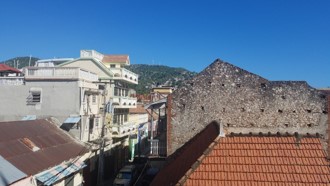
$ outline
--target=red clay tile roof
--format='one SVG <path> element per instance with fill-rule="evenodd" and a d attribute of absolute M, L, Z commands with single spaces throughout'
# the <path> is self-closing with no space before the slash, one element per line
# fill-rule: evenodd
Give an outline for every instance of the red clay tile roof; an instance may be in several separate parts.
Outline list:
<path fill-rule="evenodd" d="M 219 125 L 215 122 L 211 122 L 205 129 L 195 136 L 188 142 L 179 149 L 169 157 L 166 159 L 167 163 L 165 167 L 158 173 L 151 184 L 151 186 L 162 186 L 175 185 L 185 174 L 203 153 L 216 138 L 219 133 Z"/>
<path fill-rule="evenodd" d="M 103 63 L 129 63 L 129 56 L 127 55 L 104 55 L 103 59 L 102 60 Z"/>
<path fill-rule="evenodd" d="M 146 109 L 144 109 L 144 106 L 139 104 L 137 104 L 136 108 L 129 108 L 129 113 L 134 114 L 143 114 L 147 113 Z"/>
<path fill-rule="evenodd" d="M 16 73 L 20 73 L 22 72 L 17 69 L 9 66 L 5 64 L 0 64 L 0 72 Z"/>
<path fill-rule="evenodd" d="M 294 137 L 255 137 L 251 136 L 237 137 L 227 137 L 217 140 L 210 153 L 205 156 L 197 167 L 186 174 L 187 178 L 183 180 L 184 185 L 190 186 L 195 185 L 224 185 L 228 186 L 235 185 L 326 185 L 330 185 L 330 173 L 329 162 L 326 157 L 319 138 L 306 138 L 298 139 Z"/>
<path fill-rule="evenodd" d="M 72 138 L 67 135 L 64 131 L 60 129 L 54 124 L 46 120 L 32 120 L 28 121 L 0 122 L 0 155 L 20 170 L 29 175 L 33 175 L 54 166 L 83 154 L 87 152 L 87 149 L 82 145 L 78 143 Z M 29 146 L 35 146 L 41 149 L 34 152 Z"/>

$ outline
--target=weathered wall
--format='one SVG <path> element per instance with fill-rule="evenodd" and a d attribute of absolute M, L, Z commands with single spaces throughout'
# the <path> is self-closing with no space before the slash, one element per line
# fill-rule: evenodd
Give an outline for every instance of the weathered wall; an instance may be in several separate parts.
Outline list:
<path fill-rule="evenodd" d="M 0 121 L 8 121 L 21 120 L 24 116 L 29 115 L 35 115 L 39 118 L 46 118 L 52 116 L 58 119 L 62 122 L 71 114 L 76 115 L 80 115 L 80 94 L 77 80 L 72 82 L 27 82 L 26 85 L 14 86 L 1 86 L 0 97 L 1 102 L 0 107 Z M 41 103 L 35 104 L 27 104 L 27 99 L 30 93 L 30 88 L 39 88 L 41 91 Z"/>
<path fill-rule="evenodd" d="M 318 133 L 324 137 L 327 127 L 326 123 L 327 115 L 326 96 L 317 90 L 309 86 L 306 82 L 289 81 L 285 81 L 276 82 L 268 80 L 232 65 L 228 63 L 217 60 L 195 77 L 186 83 L 172 94 L 172 118 L 169 124 L 169 140 L 171 143 L 168 156 L 180 147 L 204 128 L 208 124 L 212 121 L 217 121 L 223 124 L 225 131 L 230 132 L 255 133 L 266 132 L 313 133 Z"/>

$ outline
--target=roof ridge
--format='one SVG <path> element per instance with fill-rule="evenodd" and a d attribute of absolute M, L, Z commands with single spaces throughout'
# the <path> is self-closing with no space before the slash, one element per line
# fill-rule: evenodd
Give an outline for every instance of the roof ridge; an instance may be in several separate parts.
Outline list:
<path fill-rule="evenodd" d="M 220 143 L 220 138 L 224 138 L 225 137 L 218 136 L 208 147 L 203 153 L 191 167 L 182 177 L 178 182 L 179 185 L 184 185 L 184 184 L 189 177 L 198 167 L 208 154 L 211 153 L 215 146 L 219 143 Z"/>
<path fill-rule="evenodd" d="M 320 133 L 309 133 L 289 132 L 278 132 L 274 133 L 270 132 L 252 132 L 244 133 L 240 132 L 238 133 L 232 132 L 225 135 L 228 137 L 297 137 L 299 136 L 301 138 L 318 138 L 322 137 Z"/>

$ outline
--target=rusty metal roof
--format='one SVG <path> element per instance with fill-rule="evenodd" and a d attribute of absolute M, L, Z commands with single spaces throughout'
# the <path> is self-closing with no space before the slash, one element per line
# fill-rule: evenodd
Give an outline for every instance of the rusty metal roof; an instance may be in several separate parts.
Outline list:
<path fill-rule="evenodd" d="M 59 128 L 53 123 L 47 120 L 33 120 L 29 121 L 22 121 L 0 122 L 0 155 L 20 170 L 29 175 L 33 175 L 54 166 L 88 152 L 88 149 L 72 138 Z"/>

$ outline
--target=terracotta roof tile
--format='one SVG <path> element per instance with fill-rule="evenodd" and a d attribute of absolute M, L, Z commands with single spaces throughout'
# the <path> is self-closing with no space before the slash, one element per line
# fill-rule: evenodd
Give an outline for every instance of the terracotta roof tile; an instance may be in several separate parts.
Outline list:
<path fill-rule="evenodd" d="M 220 138 L 218 142 L 214 147 L 212 152 L 204 158 L 199 166 L 189 175 L 185 184 L 188 185 L 268 185 L 328 185 L 330 180 L 330 170 L 329 163 L 326 159 L 326 155 L 318 138 L 303 138 L 298 140 L 294 137 L 261 137 L 241 136 L 239 137 L 230 137 Z"/>
<path fill-rule="evenodd" d="M 5 64 L 0 64 L 0 72 L 16 73 L 22 73 L 22 72 L 15 68 L 9 66 Z"/>
<path fill-rule="evenodd" d="M 103 63 L 128 63 L 129 61 L 129 56 L 127 55 L 104 55 L 103 59 L 102 60 Z"/>

